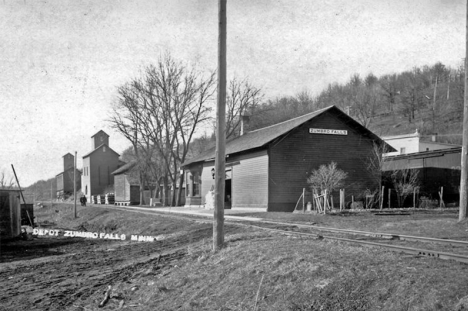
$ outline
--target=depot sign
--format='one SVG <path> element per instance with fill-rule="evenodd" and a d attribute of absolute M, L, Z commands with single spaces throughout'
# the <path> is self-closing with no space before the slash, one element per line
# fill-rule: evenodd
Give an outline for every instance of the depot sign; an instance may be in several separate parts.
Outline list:
<path fill-rule="evenodd" d="M 116 240 L 126 241 L 127 240 L 141 242 L 152 242 L 163 239 L 163 236 L 156 236 L 134 235 L 119 234 L 96 232 L 89 232 L 77 231 L 54 229 L 41 229 L 35 228 L 32 233 L 33 235 L 40 236 L 53 236 L 74 237 L 78 237 L 90 239 Z"/>
<path fill-rule="evenodd" d="M 318 134 L 337 135 L 348 135 L 348 134 L 347 130 L 328 129 L 310 128 L 309 129 L 309 133 L 314 134 Z"/>

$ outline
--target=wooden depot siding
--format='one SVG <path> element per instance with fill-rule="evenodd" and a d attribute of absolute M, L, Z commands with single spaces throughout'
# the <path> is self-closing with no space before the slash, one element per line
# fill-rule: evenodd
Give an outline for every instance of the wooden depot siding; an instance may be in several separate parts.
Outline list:
<path fill-rule="evenodd" d="M 204 203 L 204 198 L 202 198 L 203 188 L 204 183 L 202 178 L 208 178 L 208 176 L 203 177 L 202 172 L 203 168 L 203 164 L 199 163 L 200 164 L 195 164 L 185 169 L 184 185 L 185 187 L 183 191 L 183 195 L 181 198 L 181 202 L 186 206 L 201 207 Z M 194 187 L 193 182 L 196 174 L 200 177 L 198 179 L 199 183 L 200 195 L 194 195 Z M 206 182 L 209 183 L 209 181 Z"/>
<path fill-rule="evenodd" d="M 232 182 L 232 208 L 238 208 L 247 207 L 266 208 L 268 203 L 268 155 L 266 150 L 241 155 L 231 156 L 227 159 L 226 166 L 226 170 L 231 170 Z M 204 206 L 207 194 L 214 186 L 214 180 L 210 169 L 214 168 L 214 161 L 203 163 L 203 167 L 201 175 L 201 204 Z"/>
<path fill-rule="evenodd" d="M 121 173 L 123 174 L 118 174 L 114 176 L 114 193 L 116 202 L 129 202 L 132 204 L 140 204 L 140 189 L 139 185 L 133 185 L 129 182 L 128 175 Z M 148 202 L 149 204 L 149 199 Z"/>
<path fill-rule="evenodd" d="M 126 201 L 130 201 L 130 185 L 125 174 L 121 174 L 119 175 L 115 175 L 114 178 L 114 183 L 115 201 L 119 202 Z"/>
<path fill-rule="evenodd" d="M 235 156 L 229 158 L 229 162 L 234 162 L 231 173 L 232 175 L 232 207 L 235 208 L 249 207 L 260 208 L 266 208 L 268 204 L 268 155 L 266 150 L 256 152 L 243 155 Z M 235 164 L 235 162 L 240 162 L 239 164 Z M 255 188 L 255 192 L 251 190 Z"/>
<path fill-rule="evenodd" d="M 199 207 L 203 205 L 205 203 L 202 203 L 202 199 L 201 197 L 197 197 L 185 196 L 185 203 L 184 205 L 188 206 Z"/>
<path fill-rule="evenodd" d="M 300 196 L 303 188 L 308 188 L 307 179 L 312 170 L 318 169 L 320 165 L 328 164 L 333 161 L 337 163 L 339 168 L 348 173 L 348 177 L 345 181 L 346 201 L 351 201 L 351 195 L 358 197 L 367 188 L 375 190 L 380 186 L 373 183 L 369 173 L 366 168 L 366 161 L 372 154 L 373 145 L 372 140 L 365 138 L 331 113 L 327 112 L 300 126 L 300 127 L 281 139 L 277 143 L 272 143 L 269 152 L 269 168 L 270 172 L 269 185 L 268 211 L 293 211 L 296 203 Z M 309 128 L 347 130 L 347 135 L 310 134 Z M 339 202 L 337 192 L 334 196 L 335 206 Z"/>

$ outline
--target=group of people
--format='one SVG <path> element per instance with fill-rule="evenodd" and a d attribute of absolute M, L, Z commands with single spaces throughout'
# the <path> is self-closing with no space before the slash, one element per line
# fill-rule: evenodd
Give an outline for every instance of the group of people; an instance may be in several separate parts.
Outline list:
<path fill-rule="evenodd" d="M 86 206 L 87 199 L 86 196 L 81 196 L 80 199 L 81 206 Z"/>

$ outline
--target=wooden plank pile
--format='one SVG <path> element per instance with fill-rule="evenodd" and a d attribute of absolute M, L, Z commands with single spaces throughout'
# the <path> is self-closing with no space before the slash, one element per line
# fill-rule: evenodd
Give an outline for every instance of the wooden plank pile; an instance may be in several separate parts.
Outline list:
<path fill-rule="evenodd" d="M 114 193 L 109 193 L 105 195 L 105 204 L 106 204 L 110 205 L 109 204 L 113 205 L 115 202 L 115 197 Z"/>
<path fill-rule="evenodd" d="M 97 195 L 97 204 L 105 204 L 105 196 L 103 195 Z"/>
<path fill-rule="evenodd" d="M 319 195 L 317 190 L 315 188 L 314 191 L 314 195 L 313 193 L 316 209 L 317 207 L 317 212 L 320 213 L 326 214 L 326 209 L 331 210 L 331 208 L 328 195 L 326 190 L 324 191 Z"/>

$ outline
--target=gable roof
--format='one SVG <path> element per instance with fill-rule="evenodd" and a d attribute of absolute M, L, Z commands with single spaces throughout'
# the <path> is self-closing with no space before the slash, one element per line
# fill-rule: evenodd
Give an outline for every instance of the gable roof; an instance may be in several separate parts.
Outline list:
<path fill-rule="evenodd" d="M 110 136 L 102 130 L 101 130 L 99 131 L 92 136 L 90 137 L 92 138 L 102 132 L 103 133 L 108 137 Z"/>
<path fill-rule="evenodd" d="M 110 151 L 114 153 L 118 156 L 121 156 L 107 145 L 107 144 L 104 143 L 100 145 L 95 149 L 87 154 L 83 156 L 83 159 L 89 156 L 101 148 L 101 147 L 106 146 L 109 150 Z"/>
<path fill-rule="evenodd" d="M 74 156 L 69 152 L 62 157 L 66 157 L 68 155 Z"/>
<path fill-rule="evenodd" d="M 252 131 L 231 140 L 226 143 L 226 155 L 237 153 L 267 146 L 270 143 L 281 136 L 285 135 L 305 123 L 327 112 L 331 112 L 348 124 L 347 125 L 356 129 L 364 135 L 374 140 L 387 145 L 390 150 L 394 150 L 379 137 L 366 128 L 335 106 L 331 106 L 279 123 Z M 215 147 L 209 149 L 197 156 L 189 160 L 181 165 L 184 166 L 197 162 L 213 159 L 215 155 Z"/>
<path fill-rule="evenodd" d="M 125 173 L 129 171 L 134 168 L 137 164 L 137 161 L 132 161 L 130 162 L 125 164 L 116 170 L 111 173 L 111 174 L 116 175 Z"/>

